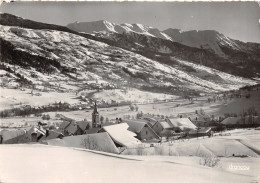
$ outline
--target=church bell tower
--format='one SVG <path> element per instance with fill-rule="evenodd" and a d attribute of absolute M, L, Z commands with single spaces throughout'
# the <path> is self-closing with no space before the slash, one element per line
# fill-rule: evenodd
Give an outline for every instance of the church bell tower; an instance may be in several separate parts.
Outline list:
<path fill-rule="evenodd" d="M 92 115 L 92 128 L 95 128 L 100 127 L 99 113 L 98 113 L 96 101 L 95 100 L 94 109 Z"/>

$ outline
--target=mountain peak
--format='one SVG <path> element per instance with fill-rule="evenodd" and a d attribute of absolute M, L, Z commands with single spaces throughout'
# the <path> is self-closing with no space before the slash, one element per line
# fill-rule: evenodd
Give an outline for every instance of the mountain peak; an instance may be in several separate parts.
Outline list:
<path fill-rule="evenodd" d="M 99 32 L 114 32 L 120 34 L 131 32 L 159 38 L 162 39 L 171 40 L 171 38 L 156 28 L 138 23 L 129 24 L 129 23 L 118 24 L 109 22 L 106 20 L 98 20 L 100 21 L 88 22 L 72 23 L 67 25 L 68 28 L 73 30 L 75 31 L 88 33 Z"/>
<path fill-rule="evenodd" d="M 129 23 L 120 24 L 112 23 L 105 20 L 98 20 L 100 21 L 89 22 L 85 22 L 68 24 L 68 28 L 75 31 L 88 33 L 99 32 L 112 32 L 120 34 L 127 33 L 131 33 L 131 32 L 144 35 L 158 38 L 175 42 L 191 47 L 207 49 L 211 50 L 220 56 L 225 58 L 225 55 L 220 46 L 226 46 L 237 50 L 241 49 L 234 40 L 228 38 L 222 34 L 214 30 L 196 30 L 184 31 L 180 29 L 175 29 L 171 28 L 161 31 L 156 28 L 138 23 L 128 24 Z"/>

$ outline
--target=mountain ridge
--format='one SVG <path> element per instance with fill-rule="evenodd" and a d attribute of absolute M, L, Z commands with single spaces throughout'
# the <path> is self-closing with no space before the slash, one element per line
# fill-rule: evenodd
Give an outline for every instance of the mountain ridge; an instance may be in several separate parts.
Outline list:
<path fill-rule="evenodd" d="M 238 49 L 245 50 L 247 47 L 241 47 L 237 44 L 235 40 L 227 37 L 215 30 L 196 30 L 184 31 L 177 29 L 169 28 L 161 32 L 158 28 L 153 28 L 153 27 L 136 23 L 131 24 L 127 23 L 119 24 L 108 22 L 110 21 L 102 20 L 101 21 L 87 22 L 76 22 L 68 24 L 67 27 L 72 30 L 80 32 L 84 32 L 90 34 L 100 32 L 111 32 L 121 34 L 130 32 L 137 33 L 158 38 L 168 40 L 179 43 L 191 47 L 201 48 L 213 50 L 217 54 L 222 57 L 225 57 L 225 53 L 221 49 L 219 45 L 220 44 L 224 46 L 232 47 L 234 49 Z"/>
<path fill-rule="evenodd" d="M 86 34 L 70 30 L 65 27 L 46 24 L 27 20 L 19 19 L 15 23 L 15 19 L 8 25 L 10 18 L 6 20 L 0 18 L 1 44 L 1 68 L 3 73 L 6 73 L 5 77 L 9 82 L 16 84 L 20 82 L 29 81 L 29 85 L 47 85 L 48 87 L 59 88 L 55 85 L 58 81 L 62 86 L 61 88 L 66 89 L 78 90 L 87 87 L 92 87 L 91 83 L 98 81 L 102 83 L 101 88 L 126 87 L 138 88 L 142 90 L 181 95 L 189 94 L 189 95 L 202 93 L 224 91 L 237 88 L 249 84 L 255 84 L 256 82 L 250 79 L 234 76 L 209 67 L 201 66 L 193 60 L 196 56 L 205 51 L 201 49 L 188 47 L 184 45 L 167 40 L 160 39 L 135 33 L 127 34 L 110 33 L 109 38 Z M 157 52 L 162 45 L 171 50 L 171 54 Z M 214 56 L 214 53 L 206 52 L 210 56 Z M 191 61 L 188 56 L 188 54 L 190 54 Z"/>

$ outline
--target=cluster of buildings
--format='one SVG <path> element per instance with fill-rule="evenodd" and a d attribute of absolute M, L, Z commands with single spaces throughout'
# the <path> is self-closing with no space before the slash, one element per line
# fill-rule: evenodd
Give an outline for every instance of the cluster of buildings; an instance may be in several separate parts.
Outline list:
<path fill-rule="evenodd" d="M 106 132 L 114 143 L 119 147 L 126 147 L 132 145 L 139 144 L 143 142 L 151 143 L 158 142 L 172 138 L 179 138 L 184 136 L 184 134 L 192 137 L 195 136 L 207 136 L 211 134 L 211 128 L 197 128 L 196 123 L 192 122 L 189 118 L 180 116 L 175 118 L 165 118 L 157 117 L 150 115 L 144 115 L 141 119 L 129 120 L 123 119 L 118 120 L 114 123 L 110 122 L 106 122 L 104 123 L 100 120 L 100 116 L 97 108 L 97 104 L 95 103 L 92 115 L 92 121 L 90 122 L 85 120 L 83 121 L 76 121 L 72 119 L 62 116 L 63 121 L 58 128 L 54 129 L 49 129 L 48 126 L 44 126 L 40 122 L 38 126 L 34 126 L 27 130 L 23 130 L 20 134 L 15 136 L 16 140 L 3 138 L 4 143 L 12 143 L 17 142 L 17 138 L 29 142 L 42 142 L 58 138 L 63 139 L 64 137 L 73 136 L 95 134 L 102 133 Z M 202 120 L 197 117 L 196 118 L 197 124 Z"/>

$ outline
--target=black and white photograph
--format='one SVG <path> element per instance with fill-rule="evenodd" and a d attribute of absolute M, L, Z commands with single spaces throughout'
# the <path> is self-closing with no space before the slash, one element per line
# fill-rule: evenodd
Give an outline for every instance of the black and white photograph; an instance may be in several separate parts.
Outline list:
<path fill-rule="evenodd" d="M 0 183 L 192 183 L 260 183 L 260 1 L 229 2 L 139 1 L 44 1 L 3 0 L 0 4 Z"/>

